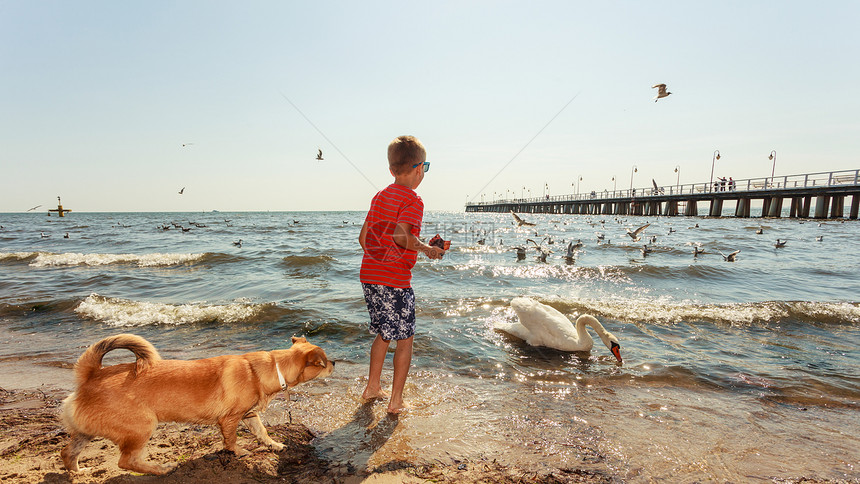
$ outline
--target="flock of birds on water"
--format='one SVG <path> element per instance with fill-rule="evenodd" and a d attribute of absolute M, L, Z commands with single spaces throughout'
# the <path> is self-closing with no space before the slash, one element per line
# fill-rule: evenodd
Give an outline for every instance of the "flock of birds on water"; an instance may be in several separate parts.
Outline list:
<path fill-rule="evenodd" d="M 512 246 L 518 261 L 526 260 L 529 249 L 537 252 L 536 260 L 546 263 L 554 251 L 547 247 L 557 243 L 551 235 L 544 235 L 538 243 L 535 239 L 542 236 L 535 230 L 532 236 L 526 238 L 523 244 Z M 656 235 L 645 236 L 645 231 L 651 226 L 650 222 L 633 229 L 626 227 L 626 234 L 632 242 L 645 241 L 640 250 L 643 257 L 653 253 L 657 239 Z M 157 230 L 189 232 L 193 229 L 209 228 L 207 224 L 189 221 L 187 226 L 177 222 L 164 223 L 156 227 Z M 562 239 L 561 244 L 567 243 L 562 259 L 569 264 L 575 263 L 577 254 L 585 245 L 581 239 L 567 241 Z M 538 224 L 527 221 L 511 210 L 514 220 L 513 224 L 517 227 L 534 227 Z M 736 250 L 728 254 L 716 251 L 726 262 L 735 262 L 742 250 Z M 692 247 L 692 254 L 695 259 L 707 252 L 701 243 L 695 243 Z M 597 245 L 611 245 L 611 240 L 607 239 L 604 232 L 595 232 Z M 777 238 L 773 245 L 778 249 L 786 247 L 788 240 Z M 484 236 L 476 241 L 478 245 L 486 245 L 486 232 L 477 231 L 475 235 Z M 244 242 L 241 238 L 232 242 L 233 246 L 241 248 Z M 49 234 L 40 231 L 40 237 L 44 239 L 51 238 Z M 300 226 L 300 220 L 292 220 L 291 226 Z M 755 233 L 761 236 L 764 232 L 764 228 L 758 228 Z M 627 221 L 616 217 L 615 221 L 621 225 Z M 127 228 L 131 226 L 118 222 L 115 226 Z M 667 235 L 672 235 L 676 230 L 670 226 Z M 226 226 L 231 227 L 231 220 L 223 219 Z M 823 235 L 818 235 L 815 240 L 819 242 L 823 241 Z M 63 238 L 70 239 L 70 232 L 65 232 Z M 598 222 L 605 229 L 606 219 Z M 343 225 L 348 225 L 350 221 L 344 221 Z M 689 228 L 700 228 L 698 224 Z M 501 239 L 498 244 L 503 245 Z"/>
<path fill-rule="evenodd" d="M 517 261 L 526 260 L 529 249 L 537 252 L 536 260 L 546 263 L 549 256 L 555 252 L 548 247 L 556 243 L 551 235 L 546 235 L 538 242 L 530 237 L 525 239 L 525 243 L 511 247 L 516 253 Z M 641 255 L 645 257 L 654 252 L 654 246 L 657 242 L 657 235 L 645 236 L 645 231 L 651 226 L 650 222 L 633 229 L 626 227 L 626 234 L 632 242 L 645 241 L 640 249 Z M 562 257 L 566 263 L 571 264 L 575 262 L 578 251 L 583 248 L 584 244 L 581 239 L 567 241 L 562 239 L 561 244 L 568 243 Z M 534 227 L 538 224 L 527 221 L 511 210 L 514 220 L 513 224 L 517 227 Z M 721 251 L 715 250 L 726 262 L 736 262 L 741 251 L 740 249 L 727 254 Z M 707 252 L 701 243 L 695 243 L 692 247 L 692 254 L 695 259 Z M 597 245 L 611 245 L 610 241 L 603 232 L 595 232 Z M 777 238 L 773 245 L 777 249 L 786 247 L 788 239 Z M 477 240 L 478 245 L 486 245 L 486 237 Z M 667 237 L 678 231 L 673 228 L 669 227 Z M 764 235 L 764 228 L 757 228 L 756 235 Z M 616 217 L 615 221 L 621 225 L 627 221 Z M 815 240 L 819 242 L 823 241 L 823 235 L 818 235 Z M 599 224 L 605 228 L 606 220 L 599 220 Z M 532 235 L 536 238 L 540 236 L 538 232 L 534 231 Z M 691 229 L 700 227 L 697 223 Z"/>

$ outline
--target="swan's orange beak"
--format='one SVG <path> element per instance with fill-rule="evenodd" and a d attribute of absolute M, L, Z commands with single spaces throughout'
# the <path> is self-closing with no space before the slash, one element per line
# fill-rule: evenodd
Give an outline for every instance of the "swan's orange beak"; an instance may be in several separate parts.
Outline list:
<path fill-rule="evenodd" d="M 622 358 L 620 354 L 620 345 L 612 341 L 611 346 L 611 351 L 616 358 L 619 363 L 623 362 Z"/>

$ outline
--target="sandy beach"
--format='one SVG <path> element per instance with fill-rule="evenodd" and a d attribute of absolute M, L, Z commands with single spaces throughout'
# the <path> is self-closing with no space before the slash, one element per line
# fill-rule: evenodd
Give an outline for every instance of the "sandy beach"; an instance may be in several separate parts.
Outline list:
<path fill-rule="evenodd" d="M 139 482 L 184 483 L 225 482 L 238 483 L 281 482 L 308 483 L 418 483 L 422 482 L 495 483 L 543 482 L 552 483 L 591 483 L 616 482 L 609 474 L 574 468 L 536 470 L 501 464 L 492 460 L 422 463 L 405 460 L 394 460 L 375 468 L 357 469 L 350 466 L 336 466 L 316 456 L 313 445 L 314 435 L 303 425 L 298 423 L 269 426 L 268 430 L 274 439 L 285 444 L 285 450 L 274 452 L 259 447 L 246 429 L 240 429 L 239 444 L 253 453 L 241 459 L 222 450 L 222 441 L 217 427 L 179 424 L 161 424 L 148 444 L 149 459 L 161 463 L 178 463 L 176 469 L 164 476 L 144 476 L 119 469 L 116 464 L 119 454 L 115 444 L 102 439 L 93 440 L 80 457 L 82 472 L 72 474 L 66 471 L 60 458 L 60 450 L 66 445 L 68 437 L 57 417 L 62 399 L 67 392 L 59 390 L 15 391 L 0 389 L 0 482 L 89 483 L 126 483 Z"/>

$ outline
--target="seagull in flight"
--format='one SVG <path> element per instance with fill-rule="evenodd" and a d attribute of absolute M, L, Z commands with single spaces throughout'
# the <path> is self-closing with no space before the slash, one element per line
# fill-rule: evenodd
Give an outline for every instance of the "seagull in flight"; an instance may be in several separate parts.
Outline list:
<path fill-rule="evenodd" d="M 534 244 L 535 248 L 539 253 L 538 257 L 538 261 L 546 263 L 548 255 L 552 254 L 553 252 L 552 250 L 543 248 L 542 245 L 529 238 L 530 239 L 526 239 L 526 242 L 530 242 Z"/>
<path fill-rule="evenodd" d="M 318 149 L 318 153 L 316 157 L 316 160 L 320 161 L 324 160 L 321 149 Z"/>
<path fill-rule="evenodd" d="M 37 209 L 43 205 L 38 205 L 36 206 L 31 208 L 26 211 L 28 212 L 33 211 Z"/>
<path fill-rule="evenodd" d="M 661 98 L 667 97 L 669 95 L 673 93 L 667 91 L 667 85 L 662 83 L 660 84 L 653 85 L 652 88 L 656 88 L 658 89 L 658 93 L 656 97 L 654 98 L 655 102 L 655 103 Z"/>
<path fill-rule="evenodd" d="M 519 226 L 534 226 L 537 224 L 533 223 L 527 222 L 520 217 L 515 213 L 513 211 L 509 212 L 511 213 L 518 225 Z"/>
<path fill-rule="evenodd" d="M 567 247 L 567 250 L 565 258 L 571 260 L 575 258 L 576 252 L 579 249 L 583 247 L 583 245 L 580 238 L 577 243 L 570 241 Z"/>
<path fill-rule="evenodd" d="M 728 255 L 728 256 L 722 253 L 721 251 L 719 252 L 726 262 L 734 262 L 736 261 L 736 257 L 740 250 L 736 250 Z"/>
<path fill-rule="evenodd" d="M 183 187 L 178 193 L 178 194 L 182 195 L 184 193 L 185 187 Z"/>
<path fill-rule="evenodd" d="M 650 224 L 651 223 L 648 223 L 632 231 L 628 228 L 626 229 L 627 231 L 627 235 L 628 235 L 632 238 L 634 242 L 638 242 L 640 239 L 639 234 L 643 232 Z"/>

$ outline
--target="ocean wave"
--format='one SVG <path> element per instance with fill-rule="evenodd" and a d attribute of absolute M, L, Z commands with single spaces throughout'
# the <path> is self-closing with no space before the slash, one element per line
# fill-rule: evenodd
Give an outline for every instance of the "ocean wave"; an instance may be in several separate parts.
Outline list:
<path fill-rule="evenodd" d="M 36 258 L 40 253 L 38 252 L 13 252 L 15 253 L 0 252 L 0 264 L 5 263 L 10 263 L 29 262 Z"/>
<path fill-rule="evenodd" d="M 301 255 L 290 255 L 283 258 L 284 264 L 290 267 L 299 267 L 297 268 L 322 265 L 329 265 L 336 260 L 335 258 L 327 255 L 315 255 L 311 256 Z"/>
<path fill-rule="evenodd" d="M 551 306 L 573 319 L 579 314 L 590 314 L 603 318 L 624 322 L 633 322 L 651 324 L 668 324 L 706 322 L 735 326 L 766 325 L 785 322 L 801 324 L 850 325 L 860 324 L 860 302 L 768 301 L 750 303 L 708 304 L 684 301 L 679 302 L 666 299 L 598 298 L 597 299 L 537 298 L 540 302 Z M 446 301 L 450 316 L 467 316 L 481 306 L 484 310 L 495 308 L 496 318 L 499 311 L 507 311 L 512 297 L 479 299 L 464 301 Z M 506 317 L 515 317 L 511 309 Z"/>
<path fill-rule="evenodd" d="M 549 263 L 533 263 L 534 257 L 530 255 L 526 262 L 514 264 L 496 264 L 474 259 L 466 263 L 440 262 L 430 262 L 420 261 L 412 271 L 417 274 L 442 274 L 454 270 L 469 278 L 480 279 L 491 278 L 547 280 L 574 281 L 591 280 L 618 283 L 632 283 L 634 279 L 655 279 L 661 281 L 669 279 L 708 280 L 725 274 L 724 268 L 703 264 L 692 264 L 680 266 L 629 265 L 580 265 L 575 261 L 569 264 L 562 256 L 553 255 Z"/>
<path fill-rule="evenodd" d="M 132 327 L 154 325 L 179 325 L 199 323 L 241 323 L 256 322 L 276 318 L 280 312 L 274 303 L 257 304 L 238 302 L 221 305 L 194 303 L 176 305 L 172 304 L 144 302 L 91 294 L 80 303 L 74 311 L 84 317 L 119 327 Z"/>
<path fill-rule="evenodd" d="M 631 321 L 661 324 L 702 321 L 737 326 L 763 325 L 785 321 L 814 324 L 860 324 L 860 303 L 848 302 L 780 301 L 769 301 L 750 303 L 707 304 L 645 299 L 600 299 L 584 299 L 573 301 L 561 300 L 545 301 L 565 313 L 589 313 L 620 321 Z"/>
<path fill-rule="evenodd" d="M 140 267 L 165 267 L 196 263 L 206 261 L 218 262 L 230 257 L 224 254 L 210 253 L 184 253 L 119 254 L 51 253 L 47 252 L 20 252 L 16 253 L 0 253 L 0 263 L 7 261 L 16 262 L 28 262 L 30 267 L 96 266 L 113 265 L 134 265 Z"/>

